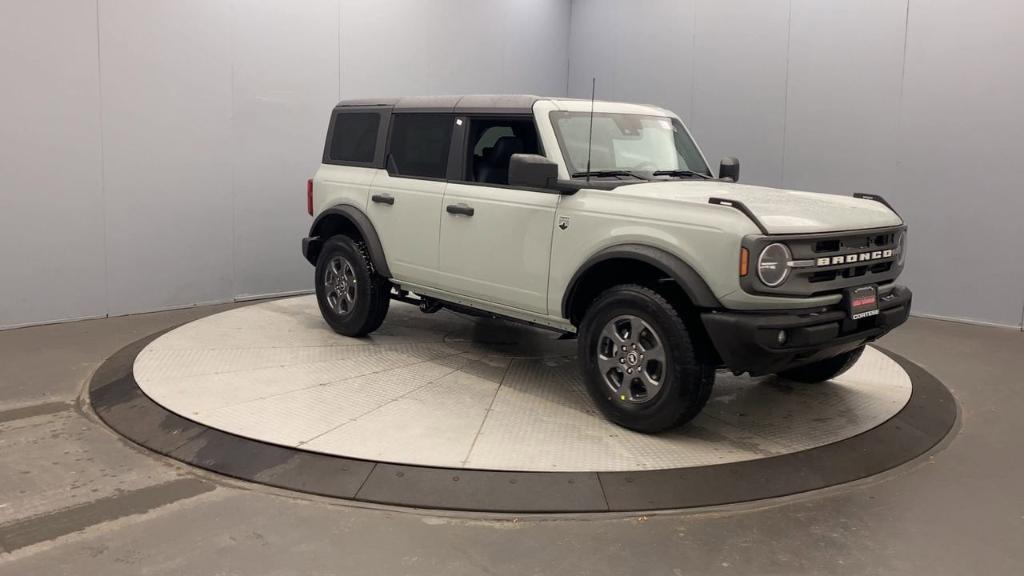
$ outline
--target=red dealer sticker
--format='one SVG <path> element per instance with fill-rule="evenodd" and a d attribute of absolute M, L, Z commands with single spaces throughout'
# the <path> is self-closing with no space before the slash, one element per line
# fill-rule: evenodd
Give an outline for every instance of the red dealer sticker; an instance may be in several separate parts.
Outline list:
<path fill-rule="evenodd" d="M 877 301 L 877 289 L 873 286 L 865 286 L 847 290 L 845 299 L 848 313 L 850 318 L 855 320 L 872 316 L 878 314 Z"/>

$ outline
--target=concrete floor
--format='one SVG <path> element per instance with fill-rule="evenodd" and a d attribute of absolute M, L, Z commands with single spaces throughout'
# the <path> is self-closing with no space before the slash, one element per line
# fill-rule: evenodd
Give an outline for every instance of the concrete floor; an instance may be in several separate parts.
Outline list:
<path fill-rule="evenodd" d="M 226 308 L 219 306 L 0 332 L 0 574 L 480 574 L 1024 574 L 1024 395 L 1020 370 L 1024 365 L 1024 333 L 917 318 L 884 339 L 880 344 L 919 363 L 952 388 L 963 410 L 960 433 L 929 457 L 866 481 L 797 497 L 708 511 L 620 517 L 489 518 L 361 507 L 249 485 L 202 473 L 138 450 L 75 407 L 77 399 L 93 369 L 119 347 L 157 330 Z"/>

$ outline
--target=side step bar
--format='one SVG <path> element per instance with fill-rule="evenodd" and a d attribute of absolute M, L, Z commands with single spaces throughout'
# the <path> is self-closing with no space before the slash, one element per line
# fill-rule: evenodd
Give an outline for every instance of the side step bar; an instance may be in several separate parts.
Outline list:
<path fill-rule="evenodd" d="M 496 319 L 529 326 L 555 332 L 560 334 L 559 340 L 576 339 L 576 334 L 548 326 L 500 314 L 474 308 L 428 297 L 414 297 L 407 291 L 393 287 L 390 295 L 391 299 L 416 306 L 424 313 L 430 314 L 435 313 L 443 309 L 447 309 L 453 312 L 474 317 Z"/>

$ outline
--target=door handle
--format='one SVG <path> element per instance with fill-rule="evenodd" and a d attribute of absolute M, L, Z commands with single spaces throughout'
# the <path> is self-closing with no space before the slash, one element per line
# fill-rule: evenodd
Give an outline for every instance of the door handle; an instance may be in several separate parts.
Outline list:
<path fill-rule="evenodd" d="M 451 214 L 459 214 L 467 216 L 473 216 L 475 211 L 472 207 L 464 203 L 455 204 L 447 205 L 446 211 Z"/>
<path fill-rule="evenodd" d="M 389 205 L 393 205 L 395 203 L 395 199 L 392 195 L 388 194 L 375 194 L 371 196 L 371 200 L 375 203 L 380 203 Z"/>

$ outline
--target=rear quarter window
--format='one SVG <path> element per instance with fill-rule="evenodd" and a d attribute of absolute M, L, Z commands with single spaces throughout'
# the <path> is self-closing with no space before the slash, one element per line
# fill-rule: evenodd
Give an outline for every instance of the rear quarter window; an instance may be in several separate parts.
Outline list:
<path fill-rule="evenodd" d="M 381 114 L 374 112 L 339 112 L 336 116 L 331 139 L 328 150 L 328 158 L 333 161 L 344 163 L 371 163 L 375 159 L 381 120 Z"/>

